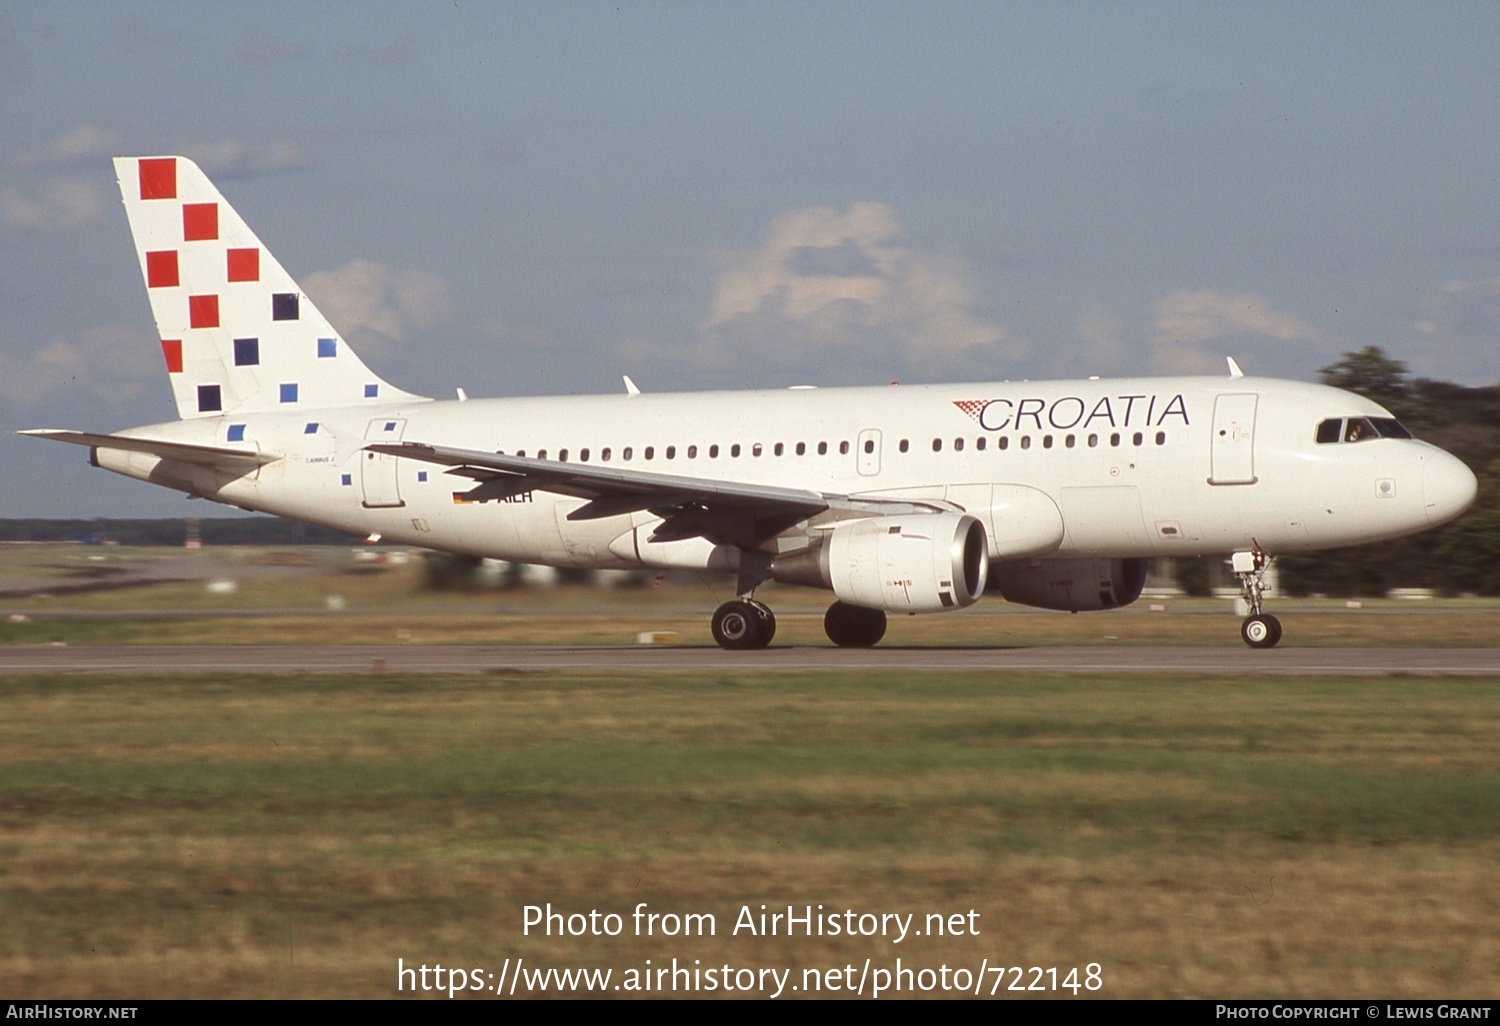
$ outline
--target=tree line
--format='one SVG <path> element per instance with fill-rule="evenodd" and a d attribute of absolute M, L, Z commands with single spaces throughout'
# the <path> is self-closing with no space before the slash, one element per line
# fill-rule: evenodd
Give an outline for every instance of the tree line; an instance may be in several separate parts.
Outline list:
<path fill-rule="evenodd" d="M 1479 479 L 1477 504 L 1460 519 L 1442 528 L 1395 541 L 1282 557 L 1277 561 L 1282 589 L 1290 594 L 1379 595 L 1398 587 L 1427 587 L 1445 594 L 1500 594 L 1500 386 L 1471 387 L 1412 376 L 1403 363 L 1388 356 L 1380 347 L 1370 346 L 1348 354 L 1320 371 L 1321 382 L 1368 397 L 1388 409 L 1418 438 L 1441 447 L 1464 461 Z"/>

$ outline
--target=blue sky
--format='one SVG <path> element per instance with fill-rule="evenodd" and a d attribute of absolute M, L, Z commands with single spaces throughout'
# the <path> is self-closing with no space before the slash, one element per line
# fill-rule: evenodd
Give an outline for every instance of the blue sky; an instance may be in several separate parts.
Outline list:
<path fill-rule="evenodd" d="M 373 368 L 401 387 L 438 396 L 613 392 L 626 372 L 648 390 L 1218 372 L 1231 354 L 1251 373 L 1305 379 L 1349 349 L 1379 344 L 1422 374 L 1479 385 L 1500 379 L 1500 4 L 886 3 L 449 3 L 15 4 L 0 9 L 0 420 L 0 516 L 158 516 L 214 513 L 215 508 L 85 467 L 83 451 L 14 437 L 14 429 L 46 425 L 111 430 L 176 416 L 108 157 L 178 152 L 196 159 Z"/>

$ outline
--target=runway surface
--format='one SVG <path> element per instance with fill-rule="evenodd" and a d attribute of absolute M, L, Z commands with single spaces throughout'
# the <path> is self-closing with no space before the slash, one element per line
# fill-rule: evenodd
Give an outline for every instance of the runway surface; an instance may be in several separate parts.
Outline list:
<path fill-rule="evenodd" d="M 20 646 L 0 648 L 0 673 L 250 672 L 277 673 L 374 671 L 411 672 L 482 672 L 500 670 L 601 670 L 659 672 L 873 670 L 1054 671 L 1076 673 L 1204 673 L 1238 675 L 1500 675 L 1500 648 L 1473 649 L 1387 648 L 1286 648 L 1264 651 L 1241 648 L 1129 647 L 1023 647 L 951 648 L 881 647 L 859 650 L 813 647 L 778 647 L 756 652 L 728 652 L 705 646 L 542 647 L 369 645 L 365 646 Z"/>

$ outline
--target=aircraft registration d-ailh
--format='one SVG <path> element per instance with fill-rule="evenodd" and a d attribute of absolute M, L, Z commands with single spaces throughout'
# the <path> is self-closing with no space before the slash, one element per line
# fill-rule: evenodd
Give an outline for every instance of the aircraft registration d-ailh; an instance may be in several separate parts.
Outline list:
<path fill-rule="evenodd" d="M 116 158 L 115 166 L 180 420 L 106 434 L 50 429 L 25 433 L 88 446 L 95 466 L 228 505 L 443 551 L 565 567 L 682 569 L 736 574 L 736 597 L 714 611 L 711 635 L 725 649 L 754 649 L 771 643 L 777 621 L 754 591 L 770 579 L 832 591 L 826 634 L 840 646 L 874 646 L 890 613 L 936 613 L 969 607 L 990 587 L 1012 602 L 1075 612 L 1123 607 L 1139 597 L 1151 557 L 1229 555 L 1249 609 L 1240 633 L 1252 648 L 1275 646 L 1282 627 L 1262 606 L 1265 569 L 1275 555 L 1400 537 L 1449 522 L 1473 504 L 1477 479 L 1460 460 L 1412 435 L 1381 405 L 1332 387 L 1242 375 L 1231 360 L 1226 376 L 653 394 L 628 386 L 615 395 L 437 401 L 395 388 L 368 368 L 197 167 L 184 157 Z"/>

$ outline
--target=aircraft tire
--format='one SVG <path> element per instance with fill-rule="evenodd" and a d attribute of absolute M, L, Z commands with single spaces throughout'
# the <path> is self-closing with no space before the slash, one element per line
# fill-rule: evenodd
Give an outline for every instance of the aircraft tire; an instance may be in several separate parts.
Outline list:
<path fill-rule="evenodd" d="M 1282 639 L 1282 626 L 1278 618 L 1270 614 L 1265 614 L 1265 617 L 1269 622 L 1272 629 L 1272 639 L 1270 644 L 1273 648 Z"/>
<path fill-rule="evenodd" d="M 834 602 L 825 615 L 825 632 L 830 640 L 839 647 L 872 647 L 883 638 L 887 625 L 886 613 L 882 610 L 864 608 L 841 602 Z"/>
<path fill-rule="evenodd" d="M 747 650 L 764 646 L 769 640 L 769 633 L 765 627 L 765 618 L 756 603 L 744 600 L 735 600 L 723 604 L 714 613 L 711 622 L 711 632 L 716 643 L 722 648 L 728 650 Z"/>
<path fill-rule="evenodd" d="M 761 616 L 760 635 L 754 648 L 766 648 L 774 638 L 777 626 L 774 612 L 765 604 L 753 599 L 743 600 L 757 611 Z"/>
<path fill-rule="evenodd" d="M 1268 614 L 1249 616 L 1243 621 L 1241 630 L 1242 638 L 1249 647 L 1259 649 L 1267 649 L 1275 646 L 1281 638 L 1282 634 L 1281 624 L 1277 618 Z"/>

